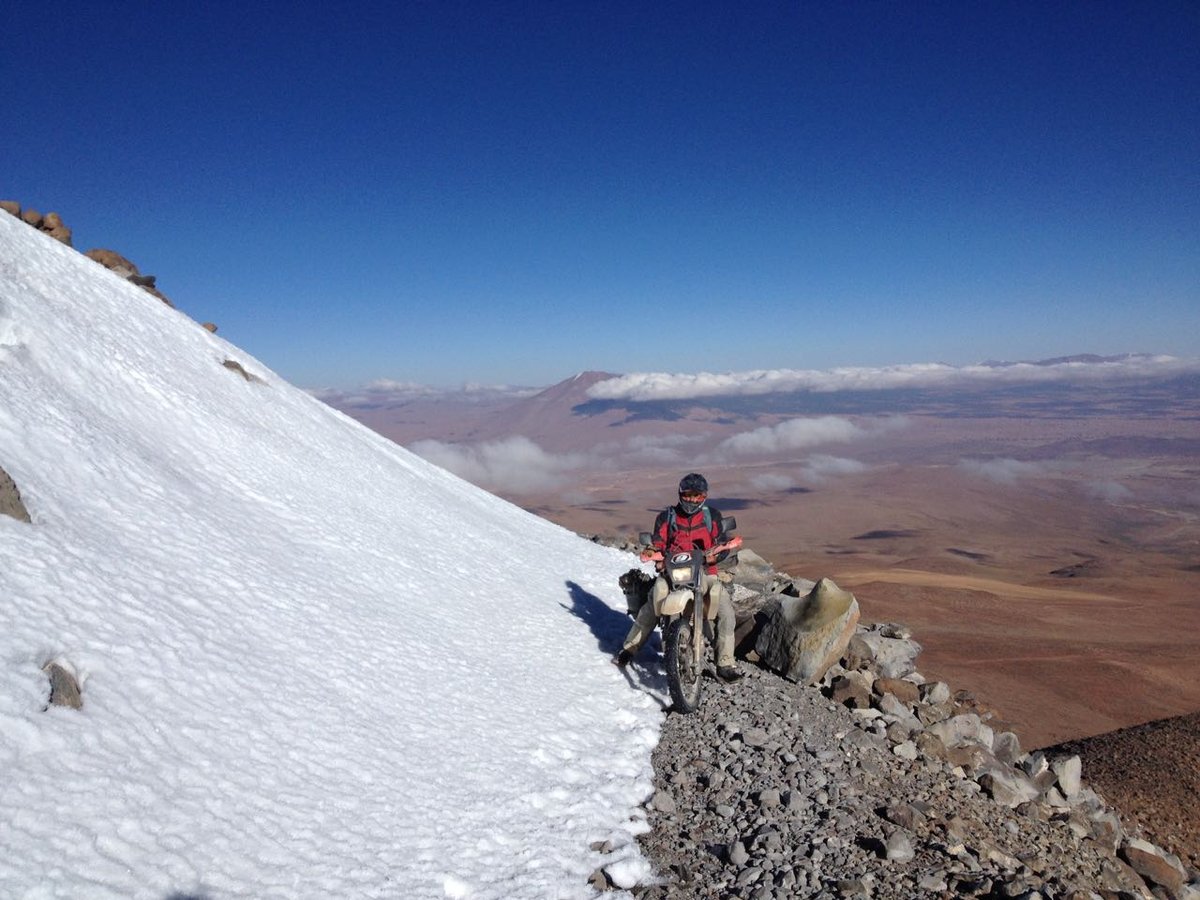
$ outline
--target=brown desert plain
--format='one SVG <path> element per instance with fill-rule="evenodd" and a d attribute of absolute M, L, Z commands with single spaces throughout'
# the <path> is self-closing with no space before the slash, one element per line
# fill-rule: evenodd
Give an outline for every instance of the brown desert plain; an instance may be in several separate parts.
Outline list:
<path fill-rule="evenodd" d="M 454 415 L 456 448 L 528 436 L 561 464 L 554 479 L 508 489 L 502 476 L 476 478 L 496 493 L 575 532 L 633 538 L 670 502 L 680 475 L 695 468 L 709 477 L 711 504 L 736 517 L 745 543 L 785 573 L 810 579 L 828 576 L 858 596 L 864 620 L 906 623 L 924 649 L 919 661 L 923 675 L 969 690 L 1031 749 L 1086 739 L 1075 748 L 1088 761 L 1087 739 L 1132 726 L 1200 713 L 1200 393 L 1193 379 L 1166 391 L 1114 388 L 997 393 L 989 397 L 907 395 L 888 413 L 886 397 L 839 408 L 823 398 L 818 418 L 832 415 L 856 424 L 856 435 L 841 442 L 730 455 L 721 441 L 806 416 L 785 412 L 731 412 L 700 405 L 647 415 L 588 402 L 584 392 L 597 377 L 566 383 L 497 411 Z M 433 414 L 413 410 L 346 410 L 401 443 L 448 436 Z M 1166 788 L 1193 792 L 1200 779 L 1200 745 L 1193 717 L 1188 746 L 1176 746 L 1185 774 Z M 1176 851 L 1200 864 L 1200 829 L 1170 840 Z M 621 441 L 650 442 L 660 455 L 621 452 Z M 1200 807 L 1200 797 L 1173 799 L 1175 807 Z M 1106 783 L 1109 795 L 1119 790 L 1120 776 Z M 440 454 L 416 444 L 436 462 Z"/>

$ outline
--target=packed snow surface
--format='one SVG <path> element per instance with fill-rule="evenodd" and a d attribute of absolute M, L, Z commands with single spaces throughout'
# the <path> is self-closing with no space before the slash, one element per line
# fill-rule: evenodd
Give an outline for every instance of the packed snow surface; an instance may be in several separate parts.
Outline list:
<path fill-rule="evenodd" d="M 593 894 L 586 877 L 602 864 L 627 877 L 646 870 L 632 837 L 645 825 L 637 808 L 652 789 L 651 755 L 665 703 L 660 686 L 633 683 L 607 661 L 628 624 L 616 579 L 633 558 L 580 539 L 434 467 L 290 386 L 248 355 L 97 264 L 7 215 L 0 215 L 0 463 L 20 489 L 33 524 L 0 515 L 0 896 L 5 898 L 582 897 Z M 82 681 L 83 709 L 49 707 L 45 663 L 58 660 Z M 254 381 L 222 365 L 227 358 L 241 363 Z M 604 840 L 617 849 L 602 855 L 590 846 Z"/>

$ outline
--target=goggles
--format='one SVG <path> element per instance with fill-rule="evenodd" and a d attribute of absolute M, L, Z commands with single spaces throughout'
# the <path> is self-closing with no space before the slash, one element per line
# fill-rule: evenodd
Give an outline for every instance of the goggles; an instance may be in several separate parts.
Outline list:
<path fill-rule="evenodd" d="M 680 499 L 686 502 L 702 502 L 706 497 L 706 493 L 695 491 L 685 491 L 680 493 Z"/>

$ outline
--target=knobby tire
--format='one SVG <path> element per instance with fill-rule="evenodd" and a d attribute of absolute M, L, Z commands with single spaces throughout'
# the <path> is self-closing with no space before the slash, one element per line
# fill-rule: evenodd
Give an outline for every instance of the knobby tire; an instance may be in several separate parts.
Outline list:
<path fill-rule="evenodd" d="M 690 616 L 684 615 L 672 621 L 668 626 L 665 637 L 665 657 L 668 683 L 674 707 L 678 712 L 693 713 L 699 706 L 702 692 L 702 664 L 696 665 L 693 661 L 692 636 L 692 624 Z M 703 634 L 697 637 L 703 642 Z"/>

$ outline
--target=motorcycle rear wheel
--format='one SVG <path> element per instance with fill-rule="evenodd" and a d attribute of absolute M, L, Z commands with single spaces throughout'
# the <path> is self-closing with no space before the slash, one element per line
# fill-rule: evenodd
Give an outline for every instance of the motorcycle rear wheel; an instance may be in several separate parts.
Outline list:
<path fill-rule="evenodd" d="M 699 706 L 702 690 L 702 665 L 695 664 L 694 660 L 692 623 L 689 616 L 681 616 L 668 625 L 665 637 L 665 656 L 667 680 L 675 710 L 685 713 L 694 712 Z M 704 639 L 702 634 L 694 637 L 703 643 Z"/>

